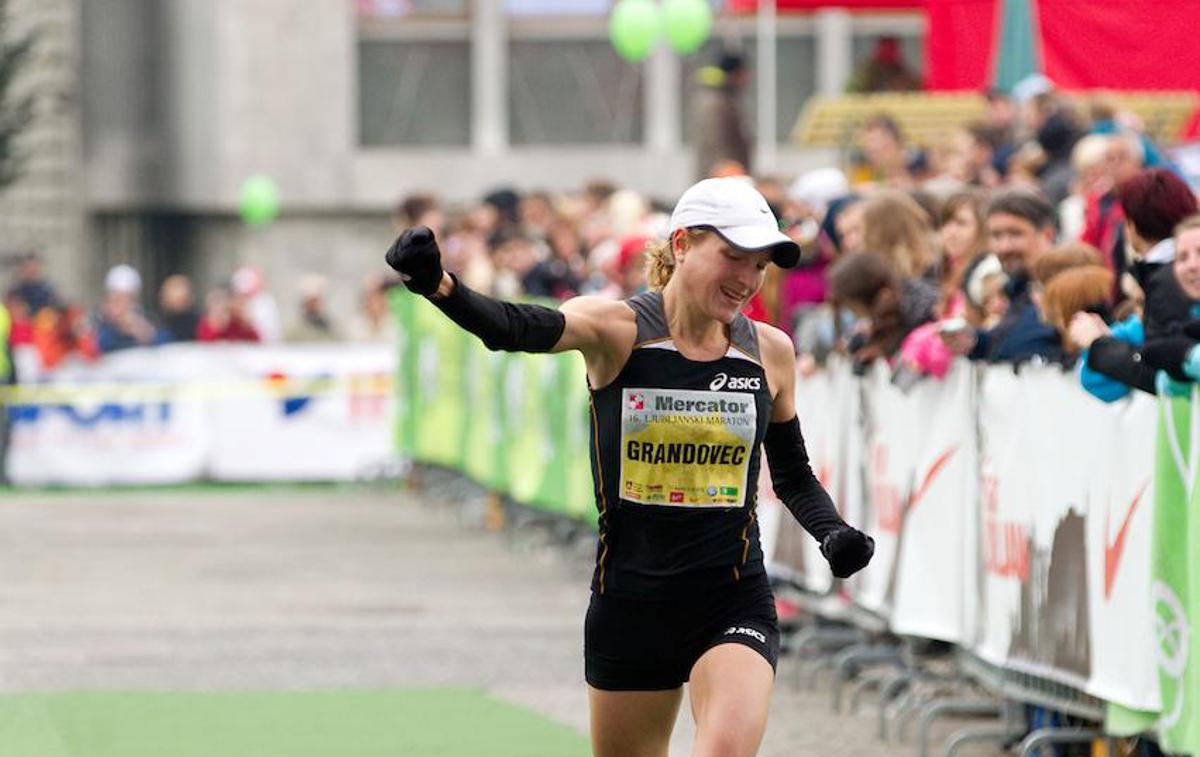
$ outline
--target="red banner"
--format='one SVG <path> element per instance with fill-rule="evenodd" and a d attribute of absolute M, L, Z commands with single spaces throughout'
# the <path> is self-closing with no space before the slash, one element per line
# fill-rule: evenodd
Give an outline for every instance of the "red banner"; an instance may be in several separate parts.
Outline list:
<path fill-rule="evenodd" d="M 1197 43 L 1197 32 L 1200 28 L 1200 2 L 1185 0 L 1178 2 L 1153 3 L 1140 0 L 1038 0 L 1038 21 L 1043 42 L 1044 72 L 1053 82 L 1066 89 L 1107 88 L 1121 90 L 1177 90 L 1200 89 L 1200 47 Z"/>
<path fill-rule="evenodd" d="M 1200 28 L 1200 0 L 1150 4 L 1142 0 L 1034 0 L 1044 73 L 1060 87 L 1071 90 L 1097 88 L 1120 90 L 1179 90 L 1200 89 L 1200 46 L 1196 40 L 1196 30 Z M 841 8 L 860 11 L 924 10 L 929 18 L 925 42 L 927 87 L 936 90 L 984 89 L 993 83 L 999 31 L 996 26 L 1002 3 L 996 0 L 776 0 L 780 13 L 815 11 L 824 8 Z M 728 0 L 727 10 L 737 13 L 757 12 L 759 0 Z"/>
<path fill-rule="evenodd" d="M 997 0 L 928 0 L 928 28 L 925 47 L 927 88 L 934 90 L 947 90 L 982 89 L 993 81 L 994 49 L 997 36 Z"/>
<path fill-rule="evenodd" d="M 810 12 L 827 8 L 840 8 L 854 10 L 876 10 L 921 9 L 926 6 L 928 0 L 842 0 L 838 1 L 824 0 L 776 0 L 776 8 L 780 13 L 795 12 Z M 759 0 L 727 0 L 727 10 L 736 13 L 753 13 L 758 10 Z"/>

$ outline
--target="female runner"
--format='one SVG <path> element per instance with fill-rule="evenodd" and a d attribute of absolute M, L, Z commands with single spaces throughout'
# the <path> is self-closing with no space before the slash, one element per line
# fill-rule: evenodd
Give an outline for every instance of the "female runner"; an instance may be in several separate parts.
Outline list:
<path fill-rule="evenodd" d="M 779 630 L 761 553 L 755 508 L 760 449 L 765 448 L 774 490 L 804 528 L 818 540 L 835 576 L 846 577 L 865 566 L 873 555 L 874 540 L 844 522 L 810 468 L 794 405 L 795 358 L 791 341 L 780 329 L 748 319 L 741 310 L 760 287 L 768 264 L 790 267 L 798 260 L 799 247 L 779 231 L 776 219 L 761 194 L 739 178 L 701 180 L 683 194 L 672 213 L 670 237 L 649 256 L 651 291 L 620 302 L 583 296 L 568 301 L 559 309 L 497 301 L 471 290 L 442 268 L 437 243 L 427 227 L 405 230 L 385 256 L 411 291 L 425 296 L 446 315 L 494 350 L 583 353 L 591 395 L 592 467 L 599 518 L 598 549 L 585 628 L 585 669 L 589 690 L 592 747 L 597 757 L 665 757 L 686 681 L 696 729 L 694 755 L 728 757 L 755 754 L 764 734 L 779 647 Z"/>

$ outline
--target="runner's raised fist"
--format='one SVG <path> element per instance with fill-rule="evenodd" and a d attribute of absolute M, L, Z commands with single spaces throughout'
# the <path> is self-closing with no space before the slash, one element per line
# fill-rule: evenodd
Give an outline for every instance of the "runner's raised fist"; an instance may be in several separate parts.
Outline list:
<path fill-rule="evenodd" d="M 440 260 L 440 250 L 432 231 L 427 226 L 417 226 L 406 230 L 400 235 L 388 250 L 385 256 L 386 261 L 390 267 L 400 274 L 402 281 L 409 290 L 420 295 L 429 296 L 437 291 L 443 277 L 443 271 Z"/>

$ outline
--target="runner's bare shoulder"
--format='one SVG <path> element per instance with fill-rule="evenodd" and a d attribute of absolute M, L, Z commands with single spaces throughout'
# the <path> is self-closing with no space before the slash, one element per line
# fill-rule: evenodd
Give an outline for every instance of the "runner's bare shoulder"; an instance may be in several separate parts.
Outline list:
<path fill-rule="evenodd" d="M 622 301 L 593 296 L 579 296 L 564 302 L 560 309 L 567 320 L 563 335 L 555 351 L 578 349 L 586 352 L 599 350 L 619 353 L 631 350 L 637 335 L 636 315 L 630 306 Z"/>
<path fill-rule="evenodd" d="M 779 389 L 791 386 L 796 364 L 794 346 L 790 337 L 780 329 L 770 324 L 755 321 L 763 364 L 773 396 Z"/>

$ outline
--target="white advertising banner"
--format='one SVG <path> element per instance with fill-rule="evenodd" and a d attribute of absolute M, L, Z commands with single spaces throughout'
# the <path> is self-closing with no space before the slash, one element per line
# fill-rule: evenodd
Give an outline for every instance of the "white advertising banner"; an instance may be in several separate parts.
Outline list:
<path fill-rule="evenodd" d="M 1107 406 L 1083 392 L 1074 375 L 1054 368 L 977 367 L 960 362 L 943 381 L 923 380 L 906 392 L 894 386 L 881 366 L 859 379 L 843 366 L 798 381 L 797 402 L 812 465 L 849 521 L 873 534 L 878 547 L 872 565 L 846 584 L 856 604 L 886 617 L 893 632 L 961 643 L 992 663 L 1055 680 L 1134 709 L 1157 710 L 1160 706 L 1151 582 L 1155 409 L 1152 398 L 1143 395 Z M 814 543 L 772 497 L 765 477 L 761 488 L 763 541 L 772 570 L 818 593 L 830 589 L 830 573 Z"/>
<path fill-rule="evenodd" d="M 1057 370 L 1028 368 L 1017 376 L 1007 369 L 988 370 L 981 394 L 981 476 L 984 482 L 983 513 L 983 540 L 985 561 L 984 600 L 986 626 L 980 652 L 990 660 L 1084 688 L 1091 672 L 1085 527 L 1087 499 L 1087 449 L 1101 431 L 1097 413 L 1080 412 L 1075 400 L 1087 399 L 1080 389 L 1065 384 Z"/>
<path fill-rule="evenodd" d="M 379 345 L 250 346 L 186 344 L 127 350 L 108 355 L 96 363 L 72 365 L 42 377 L 42 383 L 23 387 L 10 407 L 11 437 L 6 469 L 13 483 L 21 486 L 64 485 L 158 484 L 197 481 L 346 480 L 356 478 L 394 454 L 393 430 L 395 350 Z"/>
<path fill-rule="evenodd" d="M 863 481 L 859 501 L 862 507 L 861 515 L 849 521 L 875 538 L 875 553 L 870 565 L 850 581 L 852 594 L 858 605 L 889 618 L 894 596 L 894 580 L 899 547 L 905 494 L 915 466 L 913 407 L 898 390 L 889 383 L 889 369 L 878 360 L 861 382 L 862 394 L 858 413 L 848 424 L 859 433 L 856 445 L 861 452 L 856 466 L 847 472 Z M 846 513 L 853 517 L 853 506 Z"/>
<path fill-rule="evenodd" d="M 1089 466 L 1093 473 L 1087 529 L 1088 575 L 1103 578 L 1089 582 L 1089 604 L 1094 660 L 1089 690 L 1095 696 L 1136 709 L 1157 711 L 1162 707 L 1157 671 L 1158 632 L 1153 604 L 1152 577 L 1152 551 L 1154 520 L 1154 444 L 1156 429 L 1155 398 L 1138 392 L 1130 400 L 1107 406 L 1088 397 L 1090 412 L 1104 412 L 1110 425 L 1103 438 L 1112 443 L 1096 443 L 1093 448 L 1104 453 Z"/>
<path fill-rule="evenodd" d="M 6 466 L 10 480 L 18 486 L 71 485 L 161 484 L 197 480 L 204 472 L 211 437 L 203 400 L 188 392 L 186 380 L 201 373 L 204 363 L 196 352 L 186 348 L 166 347 L 118 352 L 94 364 L 76 364 L 63 367 L 28 396 L 9 406 L 11 433 Z"/>
<path fill-rule="evenodd" d="M 892 506 L 895 522 L 888 524 L 898 532 L 898 546 L 892 578 L 894 588 L 888 600 L 892 608 L 891 629 L 898 633 L 960 643 L 973 638 L 975 570 L 978 554 L 975 540 L 963 536 L 975 533 L 975 507 L 977 483 L 976 437 L 974 427 L 974 373 L 968 365 L 960 363 L 941 382 L 925 381 L 918 384 L 905 396 L 892 389 L 883 395 L 885 402 L 907 405 L 908 426 L 898 429 L 894 439 L 909 449 L 911 466 Z"/>
<path fill-rule="evenodd" d="M 391 391 L 395 359 L 393 350 L 370 346 L 332 344 L 261 347 L 230 347 L 220 359 L 230 365 L 239 382 L 239 390 L 210 405 L 214 440 L 207 467 L 212 478 L 222 481 L 353 480 L 389 459 L 394 448 L 394 398 Z"/>
<path fill-rule="evenodd" d="M 1141 397 L 1107 407 L 1079 389 L 1073 376 L 1052 368 L 1027 368 L 1017 377 L 1009 370 L 997 368 L 986 371 L 980 405 L 980 465 L 983 562 L 983 615 L 977 651 L 992 662 L 1065 683 L 1107 700 L 1146 711 L 1159 708 L 1154 652 L 1156 648 L 1149 592 L 1154 428 L 1154 405 Z"/>

